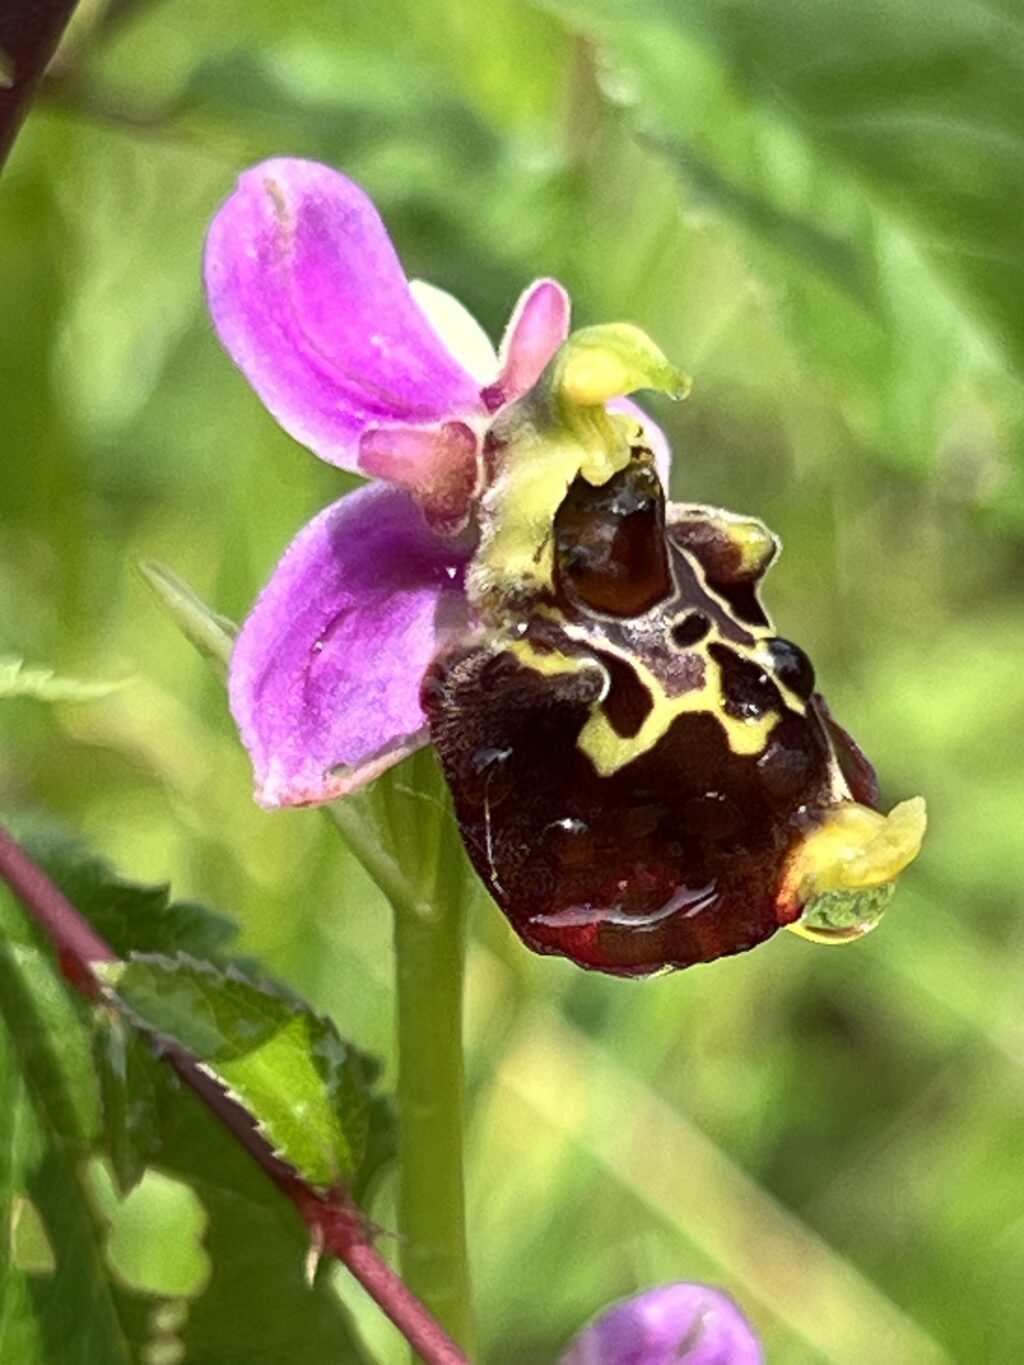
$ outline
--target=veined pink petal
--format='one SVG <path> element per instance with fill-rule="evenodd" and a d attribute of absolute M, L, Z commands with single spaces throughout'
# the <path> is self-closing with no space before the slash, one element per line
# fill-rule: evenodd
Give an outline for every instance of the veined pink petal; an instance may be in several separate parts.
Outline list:
<path fill-rule="evenodd" d="M 211 312 L 222 343 L 284 429 L 325 460 L 349 469 L 357 468 L 359 436 L 370 426 L 384 423 L 426 425 L 482 412 L 477 381 L 449 354 L 416 301 L 380 217 L 367 195 L 346 177 L 316 162 L 277 158 L 247 170 L 211 224 L 204 269 Z"/>
<path fill-rule="evenodd" d="M 401 490 L 367 486 L 347 496 L 317 516 L 291 544 L 244 625 L 232 657 L 229 681 L 230 706 L 254 765 L 258 800 L 270 807 L 324 802 L 355 789 L 427 741 L 418 693 L 425 668 L 445 634 L 463 623 L 462 571 L 469 551 L 431 532 L 412 497 Z"/>
<path fill-rule="evenodd" d="M 495 382 L 483 391 L 483 399 L 489 411 L 494 412 L 502 405 L 518 397 L 532 387 L 555 352 L 568 336 L 571 308 L 568 294 L 559 283 L 551 279 L 543 279 L 533 283 L 520 296 L 506 330 L 500 349 L 500 370 Z"/>
<path fill-rule="evenodd" d="M 625 414 L 636 420 L 640 427 L 641 438 L 654 457 L 655 467 L 667 497 L 670 493 L 670 485 L 672 454 L 670 443 L 659 425 L 638 405 L 629 398 L 615 398 L 606 405 L 610 411 Z"/>

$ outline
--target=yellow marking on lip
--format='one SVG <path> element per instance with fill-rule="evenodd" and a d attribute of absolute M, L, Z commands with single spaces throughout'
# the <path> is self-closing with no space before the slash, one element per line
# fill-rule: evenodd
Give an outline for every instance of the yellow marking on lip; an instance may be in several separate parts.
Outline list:
<path fill-rule="evenodd" d="M 706 595 L 719 606 L 723 614 L 753 638 L 751 645 L 723 637 L 717 624 L 712 620 L 712 631 L 701 644 L 705 645 L 717 640 L 741 657 L 757 666 L 774 683 L 787 709 L 801 716 L 807 715 L 808 701 L 788 687 L 776 674 L 770 655 L 765 647 L 768 640 L 775 637 L 775 627 L 768 617 L 766 626 L 756 627 L 739 618 L 727 598 L 707 580 L 704 568 L 696 554 L 686 546 L 673 543 L 673 549 L 686 559 Z M 762 523 L 750 519 L 747 524 L 756 528 L 777 548 L 778 542 Z"/>
<path fill-rule="evenodd" d="M 523 639 L 510 642 L 503 646 L 504 650 L 514 656 L 519 662 L 533 671 L 545 676 L 555 676 L 578 673 L 588 668 L 600 672 L 607 678 L 607 673 L 599 660 L 580 655 L 570 655 L 556 649 L 541 649 L 529 640 Z"/>
<path fill-rule="evenodd" d="M 750 516 L 731 512 L 726 509 L 702 504 L 677 504 L 672 508 L 669 520 L 669 530 L 674 525 L 681 526 L 688 522 L 700 522 L 713 526 L 737 552 L 739 559 L 738 567 L 743 574 L 751 578 L 760 577 L 777 557 L 781 549 L 781 540 L 761 520 Z"/>
<path fill-rule="evenodd" d="M 652 698 L 653 706 L 636 734 L 625 738 L 615 730 L 601 706 L 608 689 L 590 706 L 590 715 L 581 730 L 576 743 L 602 777 L 610 776 L 635 759 L 652 750 L 680 714 L 710 713 L 722 728 L 731 750 L 738 755 L 753 756 L 763 752 L 780 715 L 774 710 L 756 719 L 742 720 L 729 715 L 725 710 L 720 669 L 703 647 L 692 651 L 702 656 L 705 669 L 705 684 L 669 698 L 657 676 L 638 659 L 603 640 L 597 647 L 621 659 L 631 667 Z M 546 677 L 576 672 L 584 668 L 597 668 L 608 677 L 599 659 L 539 649 L 528 640 L 518 640 L 505 647 L 525 666 Z"/>
<path fill-rule="evenodd" d="M 777 552 L 777 540 L 762 523 L 754 519 L 747 518 L 736 522 L 723 522 L 728 538 L 740 557 L 739 567 L 742 573 L 752 577 L 764 570 L 771 562 Z"/>
<path fill-rule="evenodd" d="M 717 690 L 714 684 L 669 698 L 662 691 L 652 692 L 654 705 L 634 737 L 620 736 L 603 711 L 593 708 L 578 738 L 578 746 L 591 760 L 600 776 L 610 776 L 638 757 L 652 750 L 663 737 L 678 716 L 703 712 L 711 714 L 721 726 L 730 749 L 738 755 L 751 756 L 762 753 L 779 716 L 774 711 L 756 719 L 738 720 L 709 702 L 709 694 L 713 697 Z M 659 685 L 648 671 L 634 662 L 633 666 L 647 687 Z"/>
<path fill-rule="evenodd" d="M 753 648 L 731 642 L 726 642 L 764 672 L 778 690 L 787 710 L 804 717 L 807 713 L 808 701 L 800 696 L 785 684 L 775 673 L 770 656 L 763 648 L 768 637 L 756 638 Z"/>

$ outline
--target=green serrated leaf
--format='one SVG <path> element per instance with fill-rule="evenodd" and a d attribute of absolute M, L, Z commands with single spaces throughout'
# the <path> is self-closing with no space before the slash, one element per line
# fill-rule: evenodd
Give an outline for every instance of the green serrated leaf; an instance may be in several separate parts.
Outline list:
<path fill-rule="evenodd" d="M 0 887 L 0 1214 L 37 1217 L 40 1244 L 49 1254 L 17 1263 L 0 1254 L 0 1362 L 34 1365 L 128 1365 L 183 1357 L 190 1365 L 289 1360 L 294 1365 L 368 1365 L 345 1312 L 325 1280 L 310 1288 L 303 1273 L 309 1233 L 294 1209 L 242 1150 L 166 1067 L 146 1056 L 146 1038 L 102 1022 L 96 1063 L 89 1048 L 96 1013 L 72 997 L 35 929 L 5 888 Z M 105 1157 L 123 1188 L 132 1183 L 147 1156 L 195 1190 L 210 1222 L 204 1241 L 210 1272 L 197 1296 L 170 1303 L 125 1283 L 131 1264 L 114 1269 L 108 1254 L 109 1212 L 86 1177 L 90 1151 Z M 39 827 L 26 843 L 73 898 L 85 898 L 95 919 L 105 918 L 128 938 L 173 936 L 175 925 L 197 941 L 223 942 L 226 922 L 187 905 L 180 917 L 164 891 L 127 884 L 75 842 Z M 335 1074 L 336 1104 L 352 1149 L 367 1147 L 366 1173 L 371 1173 L 394 1139 L 385 1104 L 378 1098 L 367 1111 L 364 1081 L 376 1077 L 376 1066 L 323 1026 L 308 1029 L 301 1066 Z M 291 1050 L 270 1050 L 269 1084 L 278 1066 L 291 1066 Z M 303 1012 L 282 996 L 266 1008 L 288 1019 Z M 151 1267 L 161 1265 L 158 1248 L 150 1247 Z M 315 1072 L 320 1093 L 328 1088 Z"/>
<path fill-rule="evenodd" d="M 126 686 L 130 679 L 89 681 L 61 675 L 49 668 L 27 665 L 23 659 L 4 657 L 0 659 L 0 700 L 16 698 L 30 698 L 46 702 L 84 702 L 104 698 Z"/>
<path fill-rule="evenodd" d="M 122 879 L 107 862 L 95 856 L 80 840 L 52 821 L 22 816 L 9 823 L 17 836 L 69 899 L 119 956 L 127 956 L 131 951 L 172 954 L 183 950 L 203 958 L 219 959 L 238 930 L 231 919 L 198 903 L 172 901 L 167 885 L 145 885 Z"/>
<path fill-rule="evenodd" d="M 104 861 L 91 854 L 81 842 L 50 822 L 22 817 L 12 823 L 23 842 L 78 909 L 123 958 L 132 953 L 172 956 L 180 952 L 225 963 L 224 949 L 237 932 L 232 921 L 196 903 L 171 901 L 166 887 L 142 885 L 124 880 Z M 168 1117 L 178 1102 L 174 1076 L 148 1055 L 147 1044 L 129 1033 L 118 1041 L 111 1037 L 109 1019 L 92 1045 L 97 1051 L 95 1070 L 83 1068 L 91 1085 L 98 1079 L 104 1145 L 123 1192 L 133 1184 L 145 1155 L 152 1157 L 166 1136 Z M 366 1092 L 378 1075 L 379 1064 L 347 1043 L 332 1062 L 332 1031 L 328 1025 L 327 1055 L 317 1060 L 327 1073 L 336 1070 L 338 1103 L 345 1103 L 351 1078 L 358 1077 L 344 1121 L 353 1163 L 361 1163 L 353 1176 L 353 1194 L 362 1203 L 368 1199 L 378 1173 L 394 1158 L 395 1122 L 389 1101 L 377 1095 L 366 1110 Z M 260 988 L 277 997 L 282 1011 L 304 1012 L 303 1001 L 277 984 Z M 248 976 L 256 975 L 260 968 L 236 957 L 230 960 Z M 154 1106 L 159 1112 L 160 1132 L 153 1132 Z M 65 1002 L 63 983 L 57 984 L 58 998 Z"/>
<path fill-rule="evenodd" d="M 237 632 L 237 626 L 208 607 L 186 582 L 168 567 L 153 561 L 141 561 L 138 569 L 184 635 L 210 663 L 221 672 L 226 671 Z"/>
<path fill-rule="evenodd" d="M 332 1023 L 289 1001 L 269 987 L 253 984 L 232 968 L 225 971 L 180 954 L 175 957 L 133 955 L 128 961 L 99 969 L 111 995 L 139 1026 L 179 1043 L 208 1067 L 247 1108 L 274 1149 L 312 1184 L 327 1189 L 351 1178 L 358 1168 L 366 1144 L 368 1103 L 360 1056 L 342 1041 Z"/>

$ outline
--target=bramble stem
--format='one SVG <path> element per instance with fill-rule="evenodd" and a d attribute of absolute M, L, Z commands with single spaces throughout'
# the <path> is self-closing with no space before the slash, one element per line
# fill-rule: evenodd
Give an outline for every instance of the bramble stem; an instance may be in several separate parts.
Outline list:
<path fill-rule="evenodd" d="M 33 96 L 76 5 L 77 0 L 5 0 L 0 9 L 0 166 L 5 160 Z"/>
<path fill-rule="evenodd" d="M 311 1188 L 288 1166 L 279 1160 L 256 1128 L 253 1119 L 182 1047 L 170 1046 L 159 1053 L 292 1203 L 309 1226 L 315 1248 L 334 1255 L 350 1270 L 427 1365 L 470 1365 L 467 1358 L 403 1280 L 395 1273 L 367 1239 L 365 1219 L 343 1192 L 325 1197 Z M 56 947 L 67 979 L 86 996 L 98 993 L 98 984 L 92 970 L 93 964 L 115 962 L 119 959 L 45 873 L 9 833 L 0 826 L 0 874 Z"/>

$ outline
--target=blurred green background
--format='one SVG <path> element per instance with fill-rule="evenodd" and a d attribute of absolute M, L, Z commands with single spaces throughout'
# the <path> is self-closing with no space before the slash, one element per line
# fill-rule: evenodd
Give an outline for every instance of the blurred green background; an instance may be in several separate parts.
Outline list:
<path fill-rule="evenodd" d="M 604 1302 L 652 1282 L 702 1277 L 728 1287 L 758 1324 L 773 1363 L 881 1365 L 1024 1361 L 1024 767 L 1024 426 L 1020 371 L 1024 348 L 1024 29 L 1019 4 L 734 0 L 729 4 L 411 0 L 282 4 L 276 0 L 85 5 L 0 184 L 0 651 L 89 678 L 131 678 L 108 700 L 47 709 L 25 699 L 0 707 L 0 804 L 55 811 L 134 877 L 164 880 L 237 916 L 249 949 L 393 1065 L 387 907 L 321 818 L 259 811 L 220 688 L 154 604 L 134 567 L 143 556 L 168 562 L 224 613 L 241 617 L 295 530 L 351 483 L 284 437 L 218 347 L 203 309 L 198 268 L 205 225 L 243 167 L 271 153 L 314 155 L 360 179 L 379 204 L 409 271 L 456 292 L 497 338 L 522 285 L 550 272 L 571 289 L 577 322 L 635 320 L 696 380 L 681 409 L 656 408 L 675 442 L 674 495 L 761 515 L 787 546 L 766 594 L 779 630 L 808 647 L 834 710 L 877 762 L 887 802 L 923 792 L 932 814 L 928 842 L 881 930 L 840 953 L 780 935 L 754 954 L 637 985 L 527 956 L 482 894 L 472 916 L 467 1019 L 471 1233 L 483 1357 L 490 1365 L 541 1365 Z M 194 1211 L 150 1179 L 117 1221 L 115 1253 L 125 1274 L 170 1292 L 202 1275 Z M 338 1278 L 382 1362 L 402 1359 L 400 1343 Z M 175 1236 L 152 1236 L 165 1203 Z"/>

